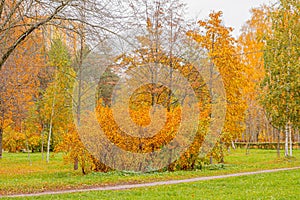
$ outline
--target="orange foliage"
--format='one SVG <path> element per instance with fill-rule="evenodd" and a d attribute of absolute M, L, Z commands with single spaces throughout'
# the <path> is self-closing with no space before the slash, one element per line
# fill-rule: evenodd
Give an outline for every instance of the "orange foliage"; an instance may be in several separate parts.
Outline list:
<path fill-rule="evenodd" d="M 226 92 L 227 107 L 225 124 L 222 137 L 223 141 L 227 144 L 239 137 L 245 128 L 244 122 L 244 118 L 246 106 L 243 96 L 243 89 L 247 83 L 244 75 L 245 73 L 245 67 L 238 57 L 237 58 L 238 51 L 236 47 L 236 40 L 231 35 L 232 28 L 225 27 L 222 23 L 221 17 L 223 12 L 219 12 L 214 12 L 209 15 L 210 19 L 203 21 L 201 20 L 198 22 L 200 27 L 203 32 L 188 31 L 187 35 L 196 41 L 203 48 L 208 51 L 208 56 L 211 62 L 211 65 L 216 67 L 220 73 L 223 80 Z"/>
<path fill-rule="evenodd" d="M 96 169 L 95 165 L 92 164 L 96 162 L 96 161 L 91 154 L 87 151 L 85 147 L 82 143 L 74 125 L 69 123 L 68 127 L 68 131 L 62 135 L 63 142 L 59 143 L 55 148 L 55 152 L 59 152 L 61 151 L 66 152 L 64 156 L 64 160 L 69 163 L 74 163 L 75 159 L 78 159 L 78 161 L 81 167 L 83 174 L 85 174 L 89 169 Z"/>
<path fill-rule="evenodd" d="M 181 109 L 178 107 L 171 111 L 167 113 L 167 118 L 166 122 L 164 126 L 155 136 L 148 138 L 134 137 L 123 132 L 116 123 L 113 116 L 112 111 L 109 107 L 104 107 L 100 104 L 97 108 L 98 119 L 101 127 L 108 139 L 121 148 L 128 151 L 132 152 L 143 153 L 150 152 L 158 150 L 167 143 L 174 138 L 176 133 L 177 133 L 181 118 Z M 141 107 L 135 110 L 130 109 L 131 116 L 133 121 L 143 125 L 149 124 L 149 117 L 145 111 L 150 109 Z M 139 135 L 143 135 L 143 130 L 141 127 Z M 123 108 L 119 108 L 121 114 Z"/>
<path fill-rule="evenodd" d="M 40 84 L 38 74 L 40 70 L 44 65 L 43 46 L 41 34 L 38 31 L 30 36 L 22 43 L 18 47 L 6 62 L 1 70 L 0 79 L 0 129 L 4 131 L 4 138 L 6 133 L 11 138 L 13 133 L 10 128 L 22 135 L 23 140 L 25 137 L 25 131 L 23 130 L 22 124 L 28 115 L 29 109 L 33 107 L 35 101 L 38 97 L 39 93 L 39 86 Z M 15 28 L 15 29 L 9 37 L 13 38 L 24 31 L 22 27 Z M 7 42 L 9 43 L 10 39 L 8 38 Z"/>

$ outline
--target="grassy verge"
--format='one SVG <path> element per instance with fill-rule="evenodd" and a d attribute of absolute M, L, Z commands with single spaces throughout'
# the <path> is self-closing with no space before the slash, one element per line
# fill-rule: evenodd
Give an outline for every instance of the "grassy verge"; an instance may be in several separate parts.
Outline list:
<path fill-rule="evenodd" d="M 129 200 L 140 199 L 149 199 L 153 200 L 158 199 L 172 199 L 177 200 L 184 199 L 188 200 L 193 199 L 210 199 L 214 200 L 219 199 L 287 199 L 285 200 L 299 199 L 300 193 L 299 187 L 300 185 L 300 170 L 294 170 L 292 171 L 278 172 L 274 173 L 253 175 L 205 181 L 201 181 L 193 183 L 188 183 L 173 185 L 159 186 L 117 191 L 98 191 L 77 193 L 56 195 L 48 195 L 36 197 L 22 198 L 23 199 L 100 199 Z"/>
<path fill-rule="evenodd" d="M 223 167 L 214 167 L 205 169 L 201 171 L 181 171 L 173 172 L 151 173 L 142 174 L 115 172 L 105 173 L 91 173 L 85 176 L 78 172 L 74 172 L 71 165 L 65 165 L 62 160 L 62 155 L 59 154 L 52 158 L 50 163 L 48 164 L 41 160 L 41 154 L 31 154 L 31 163 L 28 161 L 27 154 L 11 154 L 5 153 L 3 158 L 0 162 L 0 194 L 4 194 L 27 193 L 44 191 L 49 190 L 55 190 L 75 188 L 85 188 L 95 186 L 100 186 L 131 183 L 140 183 L 173 179 L 179 179 L 206 176 L 226 174 L 249 171 L 255 171 L 265 169 L 269 169 L 289 167 L 300 166 L 300 150 L 294 151 L 295 158 L 291 159 L 276 159 L 276 150 L 250 150 L 250 155 L 245 155 L 245 150 L 241 149 L 236 150 L 232 150 L 225 159 L 226 163 Z"/>

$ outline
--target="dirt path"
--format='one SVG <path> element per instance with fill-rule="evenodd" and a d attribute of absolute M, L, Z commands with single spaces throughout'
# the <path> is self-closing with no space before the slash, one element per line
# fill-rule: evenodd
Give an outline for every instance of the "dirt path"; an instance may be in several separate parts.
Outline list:
<path fill-rule="evenodd" d="M 252 172 L 245 172 L 232 174 L 224 175 L 213 176 L 203 177 L 194 178 L 178 180 L 161 181 L 157 182 L 144 183 L 136 184 L 118 185 L 112 186 L 98 187 L 82 189 L 67 190 L 53 191 L 48 191 L 37 193 L 25 194 L 21 194 L 2 196 L 0 194 L 0 198 L 3 197 L 31 197 L 45 195 L 52 195 L 59 194 L 72 193 L 79 192 L 98 191 L 115 190 L 134 189 L 132 188 L 148 187 L 152 186 L 169 185 L 183 183 L 195 182 L 200 181 L 218 179 L 224 178 L 235 177 L 250 175 L 268 173 L 283 171 L 295 170 L 300 169 L 300 165 L 299 167 L 289 168 L 285 168 L 268 170 L 264 170 Z"/>

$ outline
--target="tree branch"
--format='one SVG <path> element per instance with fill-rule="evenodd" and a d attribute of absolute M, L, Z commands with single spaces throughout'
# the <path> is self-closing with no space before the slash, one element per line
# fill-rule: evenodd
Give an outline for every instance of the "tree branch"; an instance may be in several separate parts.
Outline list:
<path fill-rule="evenodd" d="M 64 8 L 73 0 L 69 0 L 65 2 L 62 2 L 60 6 L 58 6 L 55 10 L 50 16 L 43 20 L 33 25 L 27 30 L 18 37 L 18 38 L 8 49 L 2 56 L 0 62 L 0 69 L 1 71 L 2 67 L 8 58 L 11 54 L 21 42 L 25 40 L 32 32 L 42 25 L 43 25 L 50 21 Z"/>

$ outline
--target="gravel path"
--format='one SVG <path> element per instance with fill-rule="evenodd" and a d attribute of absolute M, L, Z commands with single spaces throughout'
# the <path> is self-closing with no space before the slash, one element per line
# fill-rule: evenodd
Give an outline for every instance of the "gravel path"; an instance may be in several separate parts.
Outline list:
<path fill-rule="evenodd" d="M 179 180 L 175 180 L 163 181 L 146 183 L 134 184 L 119 185 L 111 186 L 98 187 L 81 189 L 68 190 L 52 191 L 48 191 L 36 193 L 25 194 L 21 194 L 2 196 L 0 194 L 0 198 L 3 197 L 31 197 L 45 195 L 50 195 L 61 194 L 70 193 L 81 192 L 96 191 L 117 190 L 134 189 L 132 188 L 148 187 L 152 186 L 169 185 L 183 183 L 195 182 L 200 181 L 218 179 L 224 178 L 235 177 L 250 175 L 268 173 L 283 171 L 295 170 L 300 169 L 300 165 L 299 167 L 289 168 L 274 169 L 268 170 L 264 170 L 252 172 L 246 172 L 231 174 L 215 176 L 202 177 L 186 179 Z"/>

